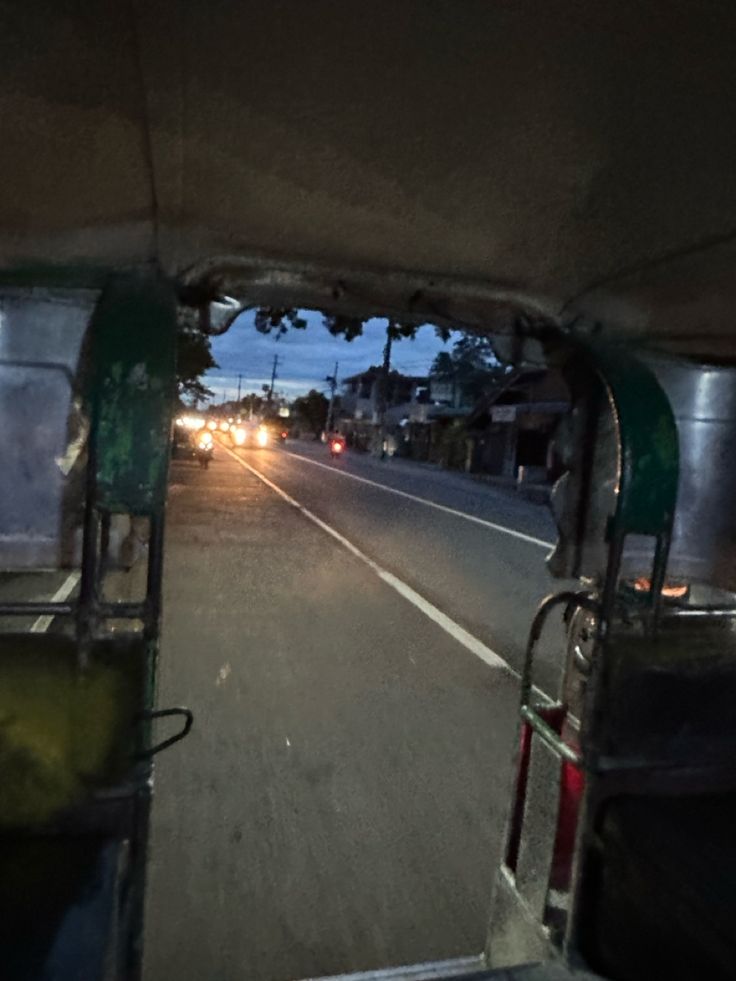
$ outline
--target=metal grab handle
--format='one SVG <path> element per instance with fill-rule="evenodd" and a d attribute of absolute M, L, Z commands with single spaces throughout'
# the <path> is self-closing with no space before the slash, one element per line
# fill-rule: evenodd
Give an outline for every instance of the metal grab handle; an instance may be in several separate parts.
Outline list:
<path fill-rule="evenodd" d="M 541 636 L 544 625 L 551 610 L 561 605 L 578 606 L 588 610 L 596 615 L 600 615 L 600 608 L 598 603 L 588 592 L 568 590 L 555 594 L 551 594 L 541 601 L 533 619 L 527 643 L 524 666 L 521 681 L 521 700 L 522 708 L 529 705 L 529 699 L 533 683 L 533 665 L 536 646 Z"/>
<path fill-rule="evenodd" d="M 523 720 L 528 723 L 541 740 L 560 757 L 578 767 L 582 765 L 582 755 L 564 742 L 562 738 L 536 710 L 533 706 L 526 704 L 521 707 L 520 713 Z"/>
<path fill-rule="evenodd" d="M 521 683 L 521 698 L 520 715 L 548 747 L 560 757 L 576 766 L 582 765 L 582 755 L 564 742 L 562 738 L 542 716 L 531 702 L 531 696 L 533 684 L 533 667 L 536 648 L 548 616 L 552 610 L 562 605 L 581 607 L 597 615 L 599 614 L 599 604 L 588 592 L 567 590 L 547 597 L 540 604 L 531 625 Z"/>
<path fill-rule="evenodd" d="M 136 759 L 149 759 L 158 753 L 186 737 L 192 728 L 193 720 L 193 714 L 191 710 L 185 707 L 172 707 L 167 709 L 147 710 L 139 713 L 137 717 L 138 721 L 152 721 L 159 718 L 178 716 L 183 716 L 185 720 L 181 730 L 154 746 L 137 754 Z"/>

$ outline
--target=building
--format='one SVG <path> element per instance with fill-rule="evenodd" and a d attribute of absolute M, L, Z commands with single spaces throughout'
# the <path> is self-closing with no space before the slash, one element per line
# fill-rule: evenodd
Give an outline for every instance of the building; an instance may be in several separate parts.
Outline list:
<path fill-rule="evenodd" d="M 342 412 L 349 418 L 377 423 L 380 409 L 380 392 L 382 368 L 373 366 L 366 371 L 347 378 L 343 379 Z M 425 376 L 407 376 L 395 371 L 391 371 L 388 378 L 387 409 L 393 418 L 401 415 L 401 411 L 405 406 L 407 414 L 416 410 L 416 406 L 429 402 L 429 379 Z"/>
<path fill-rule="evenodd" d="M 344 379 L 338 424 L 347 437 L 349 444 L 362 449 L 370 449 L 374 444 L 380 423 L 382 368 L 374 366 L 365 371 Z M 429 402 L 429 379 L 425 376 L 406 376 L 397 371 L 390 371 L 388 381 L 386 416 L 385 420 L 389 452 L 393 454 L 402 445 L 405 428 L 409 423 L 426 421 Z"/>
<path fill-rule="evenodd" d="M 560 371 L 548 368 L 519 368 L 499 380 L 496 386 L 479 400 L 467 419 L 468 434 L 472 440 L 468 470 L 486 473 L 518 483 L 547 483 L 551 476 L 550 441 L 561 417 L 568 412 L 570 404 L 569 392 Z"/>

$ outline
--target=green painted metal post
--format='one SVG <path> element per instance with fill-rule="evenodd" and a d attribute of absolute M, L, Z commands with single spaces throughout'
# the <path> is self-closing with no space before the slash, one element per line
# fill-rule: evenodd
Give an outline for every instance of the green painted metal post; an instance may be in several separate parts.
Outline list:
<path fill-rule="evenodd" d="M 80 595 L 81 618 L 94 615 L 96 562 L 94 556 L 95 516 L 103 511 L 147 518 L 150 524 L 149 569 L 146 603 L 147 675 L 147 708 L 153 708 L 159 631 L 164 514 L 170 453 L 171 419 L 175 396 L 176 341 L 176 300 L 173 284 L 151 268 L 112 275 L 102 292 L 91 323 L 88 345 L 89 371 L 86 388 L 86 402 L 90 420 L 88 502 L 88 532 L 85 536 L 91 559 L 84 563 Z"/>

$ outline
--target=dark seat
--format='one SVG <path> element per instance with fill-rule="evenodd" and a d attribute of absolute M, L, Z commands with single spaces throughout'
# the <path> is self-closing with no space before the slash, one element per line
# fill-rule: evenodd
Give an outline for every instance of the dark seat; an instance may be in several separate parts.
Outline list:
<path fill-rule="evenodd" d="M 587 898 L 588 943 L 591 966 L 602 974 L 624 981 L 648 981 L 656 977 L 675 979 L 707 978 L 711 981 L 736 978 L 736 798 L 736 794 L 695 796 L 687 798 L 621 798 L 608 803 L 600 828 L 601 851 L 598 874 Z"/>
<path fill-rule="evenodd" d="M 606 701 L 606 722 L 601 731 L 596 751 L 611 759 L 644 760 L 666 766 L 697 766 L 726 763 L 736 757 L 736 731 L 733 725 L 733 694 L 736 689 L 736 638 L 729 621 L 710 622 L 706 630 L 700 622 L 685 623 L 676 620 L 663 622 L 654 640 L 639 632 L 624 633 L 607 649 L 604 683 L 610 694 Z"/>
<path fill-rule="evenodd" d="M 81 671 L 75 639 L 56 634 L 0 634 L 0 781 L 3 789 L 0 805 L 0 828 L 40 826 L 85 798 L 91 790 L 121 780 L 131 765 L 136 746 L 135 715 L 144 707 L 146 644 L 139 636 L 121 636 L 94 642 L 87 667 Z"/>
<path fill-rule="evenodd" d="M 119 971 L 127 952 L 118 931 L 124 924 L 119 915 L 127 866 L 128 845 L 125 841 L 85 836 L 44 836 L 28 837 L 0 836 L 0 949 L 2 953 L 2 976 L 5 981 L 77 981 L 125 976 Z"/>

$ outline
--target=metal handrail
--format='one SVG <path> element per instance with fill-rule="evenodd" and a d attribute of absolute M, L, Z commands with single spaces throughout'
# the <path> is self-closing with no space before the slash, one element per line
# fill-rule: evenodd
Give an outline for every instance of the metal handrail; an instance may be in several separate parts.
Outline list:
<path fill-rule="evenodd" d="M 522 705 L 520 712 L 522 718 L 528 723 L 543 742 L 559 756 L 574 765 L 582 766 L 582 755 L 564 742 L 562 738 L 531 705 Z"/>
<path fill-rule="evenodd" d="M 529 696 L 533 687 L 532 678 L 532 670 L 535 651 L 546 620 L 551 610 L 560 605 L 575 605 L 586 609 L 596 615 L 600 613 L 600 604 L 589 592 L 583 591 L 567 590 L 559 593 L 549 595 L 539 604 L 531 625 L 525 653 L 525 659 L 521 682 L 521 699 L 522 707 L 529 704 Z"/>
<path fill-rule="evenodd" d="M 581 754 L 565 742 L 540 713 L 537 706 L 532 703 L 530 698 L 533 688 L 532 674 L 535 650 L 548 615 L 555 608 L 561 605 L 573 605 L 584 608 L 596 615 L 600 613 L 600 604 L 589 592 L 569 590 L 547 596 L 540 604 L 533 619 L 528 639 L 521 685 L 521 699 L 520 714 L 522 719 L 531 726 L 534 731 L 547 746 L 561 758 L 576 766 L 580 766 L 582 762 Z M 554 707 L 554 703 L 550 702 L 545 708 Z"/>
<path fill-rule="evenodd" d="M 76 611 L 76 604 L 67 602 L 54 602 L 30 601 L 28 602 L 0 602 L 0 616 L 18 616 L 47 615 L 51 616 L 70 615 Z"/>
<path fill-rule="evenodd" d="M 19 601 L 0 603 L 0 616 L 30 616 L 34 615 L 63 616 L 73 615 L 78 609 L 78 604 L 67 602 Z M 138 602 L 109 602 L 98 604 L 95 608 L 95 614 L 99 617 L 105 619 L 119 618 L 124 619 L 144 619 L 150 610 L 150 603 L 146 600 Z"/>

